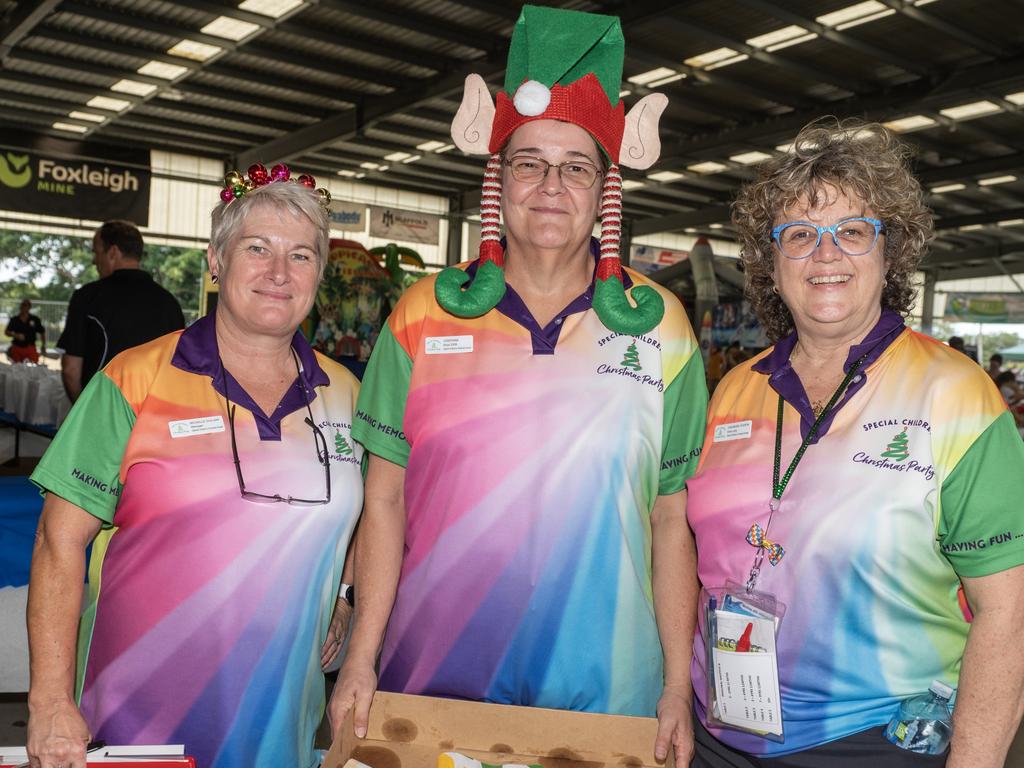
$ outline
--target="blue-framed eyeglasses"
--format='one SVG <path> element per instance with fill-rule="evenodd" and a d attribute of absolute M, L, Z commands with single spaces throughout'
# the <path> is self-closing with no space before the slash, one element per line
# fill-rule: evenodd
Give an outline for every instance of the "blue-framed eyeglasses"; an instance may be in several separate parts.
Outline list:
<path fill-rule="evenodd" d="M 771 237 L 785 257 L 792 259 L 803 259 L 808 257 L 820 246 L 823 235 L 829 233 L 838 249 L 848 256 L 858 256 L 869 252 L 875 245 L 880 234 L 885 232 L 885 225 L 878 219 L 866 217 L 850 217 L 842 220 L 831 226 L 821 226 L 804 221 L 787 222 L 771 229 Z"/>

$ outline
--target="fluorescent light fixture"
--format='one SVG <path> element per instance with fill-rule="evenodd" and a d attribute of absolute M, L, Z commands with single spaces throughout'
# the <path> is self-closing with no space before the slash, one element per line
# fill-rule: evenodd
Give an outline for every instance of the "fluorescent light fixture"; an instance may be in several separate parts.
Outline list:
<path fill-rule="evenodd" d="M 825 26 L 833 27 L 852 22 L 863 22 L 866 18 L 887 10 L 886 6 L 877 0 L 867 0 L 817 17 L 816 21 Z"/>
<path fill-rule="evenodd" d="M 303 5 L 303 0 L 245 0 L 239 5 L 239 9 L 268 16 L 272 18 L 278 18 L 290 11 L 298 7 Z"/>
<path fill-rule="evenodd" d="M 803 36 L 807 34 L 807 30 L 802 27 L 795 25 L 791 25 L 774 31 L 745 40 L 747 44 L 756 48 L 765 48 Z"/>
<path fill-rule="evenodd" d="M 654 81 L 648 84 L 648 88 L 655 88 L 684 79 L 687 75 L 684 73 L 677 73 L 668 77 Z"/>
<path fill-rule="evenodd" d="M 360 172 L 355 174 L 355 179 L 360 179 L 365 178 L 366 174 L 365 172 Z"/>
<path fill-rule="evenodd" d="M 643 86 L 647 85 L 654 81 L 662 79 L 676 74 L 675 70 L 665 67 L 658 67 L 658 68 L 650 70 L 628 78 L 628 82 Z"/>
<path fill-rule="evenodd" d="M 1000 111 L 1000 107 L 996 104 L 992 102 L 982 100 L 940 110 L 941 114 L 949 118 L 956 120 L 965 120 Z"/>
<path fill-rule="evenodd" d="M 711 65 L 728 60 L 737 56 L 738 52 L 730 48 L 722 47 L 685 59 L 683 63 L 696 68 L 704 68 Z"/>
<path fill-rule="evenodd" d="M 86 133 L 89 129 L 85 126 L 57 121 L 52 124 L 52 128 L 59 130 L 75 133 Z"/>
<path fill-rule="evenodd" d="M 688 227 L 683 231 L 686 233 L 693 234 L 697 233 L 697 229 L 694 227 Z"/>
<path fill-rule="evenodd" d="M 1005 227 L 1014 226 L 1018 226 L 1024 224 L 1024 218 L 1013 218 L 1015 219 L 1003 220 L 998 222 L 998 226 Z"/>
<path fill-rule="evenodd" d="M 984 228 L 982 224 L 973 224 L 959 227 L 958 230 L 962 232 L 976 231 Z"/>
<path fill-rule="evenodd" d="M 446 144 L 441 147 L 435 150 L 435 153 L 439 154 L 447 152 L 454 148 L 456 146 L 453 144 Z"/>
<path fill-rule="evenodd" d="M 751 151 L 731 156 L 730 155 L 730 160 L 745 165 L 750 165 L 759 163 L 769 159 L 773 156 L 760 151 Z"/>
<path fill-rule="evenodd" d="M 170 87 L 166 87 L 157 94 L 157 98 L 178 102 L 181 102 L 185 100 L 184 94 L 178 89 Z"/>
<path fill-rule="evenodd" d="M 99 123 L 104 122 L 107 118 L 103 116 L 76 110 L 69 113 L 70 118 L 91 122 Z"/>
<path fill-rule="evenodd" d="M 148 62 L 137 70 L 138 74 L 170 80 L 175 80 L 188 72 L 188 67 L 153 60 Z"/>
<path fill-rule="evenodd" d="M 422 155 L 416 154 L 412 155 L 401 161 L 403 164 L 407 164 L 415 162 L 421 159 Z"/>
<path fill-rule="evenodd" d="M 631 95 L 632 91 L 628 89 L 624 89 L 619 92 L 619 98 L 621 99 L 626 97 L 627 96 Z"/>
<path fill-rule="evenodd" d="M 359 167 L 364 169 L 371 170 L 377 170 L 381 168 L 380 164 L 373 162 L 368 161 L 360 163 Z"/>
<path fill-rule="evenodd" d="M 741 54 L 734 57 L 704 67 L 705 71 L 710 71 L 737 63 L 747 60 L 749 57 L 745 54 Z"/>
<path fill-rule="evenodd" d="M 885 127 L 897 132 L 905 132 L 924 128 L 932 126 L 936 124 L 935 120 L 924 115 L 913 115 L 884 123 Z"/>
<path fill-rule="evenodd" d="M 938 0 L 915 0 L 914 5 L 918 7 L 932 3 Z"/>
<path fill-rule="evenodd" d="M 217 55 L 223 51 L 223 48 L 191 40 L 182 40 L 166 52 L 166 53 L 184 58 L 202 62 L 207 60 Z"/>
<path fill-rule="evenodd" d="M 445 142 L 434 140 L 429 141 L 417 145 L 416 148 L 422 151 L 436 151 L 445 146 Z"/>
<path fill-rule="evenodd" d="M 634 180 L 622 180 L 622 189 L 627 190 L 639 188 L 645 186 L 645 183 L 640 181 Z"/>
<path fill-rule="evenodd" d="M 1005 99 L 1016 105 L 1024 105 L 1024 91 L 1014 93 L 1005 95 Z"/>
<path fill-rule="evenodd" d="M 377 168 L 378 172 L 383 172 L 388 170 L 389 166 L 390 165 L 384 164 L 382 164 Z"/>
<path fill-rule="evenodd" d="M 723 164 L 712 161 L 706 161 L 697 164 L 689 165 L 688 169 L 696 173 L 703 174 L 711 174 L 720 172 L 726 170 L 727 166 Z"/>
<path fill-rule="evenodd" d="M 836 26 L 836 31 L 842 31 L 869 22 L 896 14 L 896 10 L 891 8 L 858 19 L 840 24 Z"/>
<path fill-rule="evenodd" d="M 397 162 L 402 161 L 411 156 L 410 153 L 401 151 L 396 151 L 388 154 L 384 156 L 385 160 Z"/>
<path fill-rule="evenodd" d="M 659 182 L 672 182 L 685 177 L 685 174 L 672 171 L 661 171 L 647 174 L 647 178 Z"/>
<path fill-rule="evenodd" d="M 352 178 L 357 176 L 357 172 L 347 169 L 342 169 L 337 172 L 340 176 L 348 178 Z"/>
<path fill-rule="evenodd" d="M 810 41 L 818 37 L 817 33 L 808 33 L 808 34 L 793 38 L 789 40 L 770 45 L 765 50 L 768 52 L 774 52 L 795 45 Z"/>
<path fill-rule="evenodd" d="M 1004 176 L 992 177 L 978 180 L 979 186 L 989 186 L 1013 182 L 1017 180 L 1016 175 L 1002 175 Z"/>
<path fill-rule="evenodd" d="M 774 148 L 779 152 L 787 154 L 793 153 L 794 149 L 794 143 L 787 143 L 778 145 Z"/>
<path fill-rule="evenodd" d="M 713 223 L 709 224 L 709 229 L 715 229 L 715 230 L 724 228 L 722 227 L 724 226 L 720 223 Z"/>
<path fill-rule="evenodd" d="M 151 84 L 125 79 L 123 79 L 110 86 L 112 91 L 145 97 L 157 90 L 157 86 Z"/>
<path fill-rule="evenodd" d="M 249 36 L 260 29 L 260 25 L 253 23 L 225 16 L 220 16 L 200 29 L 202 33 L 223 38 L 234 41 L 239 41 Z"/>
<path fill-rule="evenodd" d="M 933 194 L 941 194 L 951 192 L 960 191 L 966 189 L 966 185 L 959 183 L 953 183 L 934 187 L 929 191 Z"/>
<path fill-rule="evenodd" d="M 113 98 L 105 96 L 96 96 L 89 100 L 86 105 L 97 109 L 101 109 L 109 111 L 122 111 L 132 105 L 131 102 L 125 100 Z"/>

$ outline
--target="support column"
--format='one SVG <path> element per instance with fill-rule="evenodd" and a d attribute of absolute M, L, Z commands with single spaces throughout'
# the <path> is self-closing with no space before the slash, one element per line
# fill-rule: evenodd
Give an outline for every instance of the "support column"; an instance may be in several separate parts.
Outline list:
<path fill-rule="evenodd" d="M 451 266 L 459 263 L 461 256 L 463 221 L 463 212 L 461 208 L 461 195 L 450 195 L 449 199 L 448 234 L 445 261 L 446 265 Z"/>
<path fill-rule="evenodd" d="M 934 302 L 937 273 L 934 271 L 926 271 L 922 294 L 922 313 L 921 328 L 923 333 L 927 335 L 932 335 L 933 329 Z"/>

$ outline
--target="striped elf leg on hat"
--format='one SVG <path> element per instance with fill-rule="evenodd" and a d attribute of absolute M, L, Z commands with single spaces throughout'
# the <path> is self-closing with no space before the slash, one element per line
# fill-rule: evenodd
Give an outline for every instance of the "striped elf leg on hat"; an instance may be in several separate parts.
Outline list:
<path fill-rule="evenodd" d="M 452 124 L 452 139 L 464 153 L 491 155 L 484 176 L 481 206 L 481 243 L 476 275 L 470 287 L 463 289 L 470 277 L 461 269 L 449 268 L 439 273 L 435 286 L 436 299 L 445 310 L 460 317 L 476 317 L 493 309 L 505 294 L 504 253 L 500 243 L 501 149 L 518 126 L 534 120 L 551 119 L 572 123 L 588 131 L 611 162 L 604 180 L 601 202 L 601 246 L 592 307 L 606 327 L 621 334 L 639 335 L 652 330 L 664 314 L 664 304 L 656 290 L 643 285 L 632 290 L 635 307 L 626 296 L 619 254 L 621 227 L 621 181 L 618 164 L 642 170 L 653 165 L 661 151 L 657 125 L 668 100 L 663 94 L 649 94 L 626 114 L 619 96 L 624 48 L 620 22 L 615 17 L 527 5 L 523 8 L 512 37 L 504 90 L 498 94 L 496 107 L 482 78 L 476 75 L 467 76 L 462 104 Z"/>

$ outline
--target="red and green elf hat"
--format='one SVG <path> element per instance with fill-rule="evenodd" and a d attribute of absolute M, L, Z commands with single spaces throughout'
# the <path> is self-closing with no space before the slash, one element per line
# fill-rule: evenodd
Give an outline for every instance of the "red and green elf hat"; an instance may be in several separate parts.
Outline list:
<path fill-rule="evenodd" d="M 504 295 L 503 252 L 500 241 L 501 164 L 498 154 L 516 128 L 534 120 L 551 119 L 576 124 L 590 134 L 612 162 L 605 177 L 601 200 L 601 256 L 598 262 L 593 307 L 607 328 L 620 333 L 637 335 L 648 332 L 659 323 L 665 310 L 662 298 L 652 287 L 640 286 L 631 291 L 636 307 L 626 297 L 618 251 L 621 228 L 621 179 L 618 166 L 625 142 L 627 150 L 621 162 L 635 168 L 649 168 L 660 152 L 656 123 L 668 100 L 658 93 L 647 97 L 626 115 L 619 96 L 624 56 L 624 42 L 620 21 L 615 17 L 560 9 L 525 5 L 513 32 L 504 87 L 493 107 L 483 81 L 475 74 L 467 78 L 465 99 L 451 127 L 455 144 L 469 154 L 491 154 L 484 179 L 481 206 L 481 244 L 478 268 L 472 284 L 463 291 L 469 275 L 453 267 L 438 274 L 434 293 L 444 310 L 461 317 L 477 317 L 494 308 Z"/>

